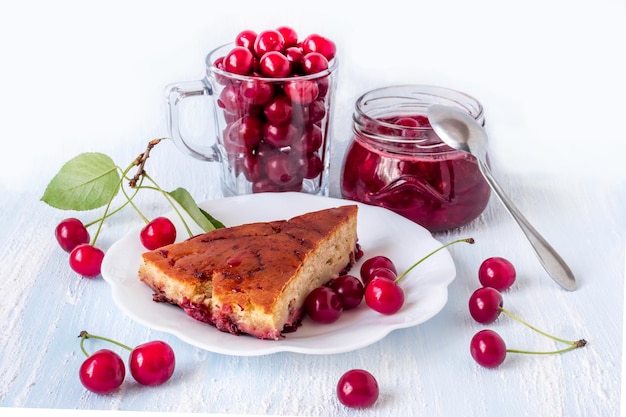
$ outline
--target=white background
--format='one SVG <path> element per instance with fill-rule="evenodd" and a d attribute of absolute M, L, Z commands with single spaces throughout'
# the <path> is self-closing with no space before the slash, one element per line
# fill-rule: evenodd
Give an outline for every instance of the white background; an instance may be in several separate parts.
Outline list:
<path fill-rule="evenodd" d="M 243 28 L 261 30 L 287 24 L 303 35 L 316 32 L 335 40 L 339 49 L 340 73 L 335 124 L 338 140 L 348 140 L 353 100 L 371 88 L 404 83 L 440 85 L 455 88 L 475 96 L 484 104 L 492 140 L 492 159 L 495 165 L 523 173 L 527 164 L 539 173 L 608 177 L 624 174 L 622 151 L 625 135 L 619 120 L 623 120 L 626 63 L 624 59 L 625 6 L 622 0 L 581 1 L 557 0 L 521 2 L 504 2 L 495 0 L 463 1 L 364 1 L 337 9 L 340 2 L 323 0 L 298 6 L 292 1 L 242 1 L 225 3 L 202 1 L 113 1 L 101 2 L 67 1 L 30 1 L 3 3 L 0 18 L 0 37 L 3 59 L 0 67 L 2 140 L 8 147 L 0 154 L 1 186 L 18 189 L 26 189 L 36 176 L 54 174 L 60 164 L 80 151 L 114 149 L 119 143 L 142 143 L 153 137 L 166 136 L 164 88 L 168 83 L 202 78 L 205 53 L 230 40 Z M 49 148 L 55 147 L 55 160 L 50 160 Z"/>
<path fill-rule="evenodd" d="M 204 73 L 204 56 L 213 48 L 229 41 L 242 29 L 262 30 L 288 24 L 303 35 L 315 32 L 335 40 L 340 64 L 333 131 L 338 151 L 334 157 L 340 163 L 341 148 L 349 141 L 353 104 L 357 97 L 370 89 L 395 84 L 433 84 L 457 89 L 477 97 L 484 105 L 491 142 L 490 155 L 496 176 L 513 184 L 583 180 L 617 185 L 603 198 L 624 210 L 626 173 L 624 120 L 626 111 L 626 3 L 622 0 L 530 0 L 525 2 L 440 0 L 338 2 L 325 0 L 310 2 L 276 1 L 76 1 L 4 1 L 0 7 L 0 143 L 0 193 L 30 202 L 38 200 L 47 183 L 65 161 L 81 152 L 98 151 L 112 155 L 118 164 L 126 166 L 151 138 L 167 136 L 164 91 L 168 83 L 200 79 Z M 156 158 L 155 166 L 170 184 L 186 186 L 199 199 L 210 194 L 216 180 L 198 181 L 197 177 L 211 173 L 205 164 L 168 147 L 172 150 Z M 621 236 L 621 248 L 610 252 L 622 258 L 625 229 L 613 231 Z M 594 204 L 589 204 L 588 216 L 594 216 Z M 168 164 L 179 168 L 176 172 L 167 171 Z M 534 203 L 550 205 L 549 200 Z"/>

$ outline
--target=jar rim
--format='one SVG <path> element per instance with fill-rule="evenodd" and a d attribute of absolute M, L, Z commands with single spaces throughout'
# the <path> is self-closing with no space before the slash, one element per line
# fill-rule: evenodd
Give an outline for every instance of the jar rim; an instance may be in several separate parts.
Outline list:
<path fill-rule="evenodd" d="M 385 116 L 390 117 L 405 115 L 415 115 L 418 106 L 421 110 L 421 115 L 425 115 L 425 110 L 431 104 L 443 104 L 452 105 L 466 111 L 481 124 L 484 125 L 484 109 L 482 105 L 477 99 L 470 95 L 454 89 L 433 85 L 411 84 L 399 84 L 371 90 L 363 94 L 356 100 L 355 109 L 353 116 L 354 128 L 360 134 L 372 140 L 391 144 L 411 144 L 430 149 L 444 147 L 446 151 L 451 149 L 440 140 L 435 142 L 431 139 L 424 139 L 421 133 L 432 131 L 431 126 L 405 126 L 386 121 L 379 113 L 372 115 L 369 113 L 383 112 Z M 417 133 L 413 136 L 386 134 L 380 131 L 374 132 L 368 131 L 368 126 L 374 126 Z M 375 106 L 369 112 L 365 109 L 368 105 Z M 393 106 L 386 101 L 394 101 Z"/>

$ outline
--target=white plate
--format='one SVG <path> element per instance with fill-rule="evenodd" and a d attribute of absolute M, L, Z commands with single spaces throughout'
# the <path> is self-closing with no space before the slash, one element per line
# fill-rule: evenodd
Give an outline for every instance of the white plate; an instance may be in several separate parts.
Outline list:
<path fill-rule="evenodd" d="M 131 318 L 149 327 L 174 334 L 182 340 L 205 350 L 228 355 L 249 356 L 269 354 L 284 351 L 312 354 L 336 354 L 358 349 L 378 341 L 394 330 L 418 325 L 431 318 L 443 308 L 448 298 L 448 286 L 454 279 L 456 272 L 452 258 L 446 249 L 439 251 L 410 272 L 402 282 L 406 297 L 404 306 L 397 314 L 386 316 L 369 309 L 364 302 L 355 309 L 344 312 L 337 322 L 330 324 L 318 324 L 306 318 L 296 332 L 288 333 L 280 341 L 260 340 L 250 336 L 237 336 L 219 331 L 210 325 L 195 320 L 187 315 L 177 306 L 152 301 L 153 290 L 137 279 L 141 253 L 145 251 L 139 240 L 140 226 L 109 247 L 102 265 L 102 276 L 112 287 L 113 298 L 118 307 Z M 426 229 L 386 209 L 339 199 L 313 196 L 303 193 L 262 193 L 203 202 L 199 206 L 228 226 L 252 222 L 285 219 L 311 211 L 348 204 L 359 204 L 358 239 L 365 256 L 352 268 L 352 274 L 358 276 L 359 267 L 366 258 L 377 255 L 385 255 L 393 260 L 399 271 L 403 271 L 425 255 L 441 245 Z M 179 217 L 172 212 L 166 215 L 176 224 L 180 241 L 187 237 Z"/>

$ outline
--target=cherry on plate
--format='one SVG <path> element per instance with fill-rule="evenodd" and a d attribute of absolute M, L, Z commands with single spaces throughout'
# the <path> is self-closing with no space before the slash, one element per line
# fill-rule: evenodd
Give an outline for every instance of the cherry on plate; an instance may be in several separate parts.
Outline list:
<path fill-rule="evenodd" d="M 367 306 L 376 311 L 382 314 L 389 315 L 394 314 L 402 308 L 405 298 L 403 289 L 393 280 L 379 277 L 374 277 L 366 286 L 364 295 Z"/>
<path fill-rule="evenodd" d="M 349 310 L 355 308 L 361 304 L 364 294 L 364 287 L 359 279 L 351 275 L 343 275 L 331 281 L 329 287 L 338 294 L 341 300 L 344 310 Z"/>
<path fill-rule="evenodd" d="M 332 323 L 338 320 L 342 314 L 343 310 L 343 306 L 339 295 L 329 287 L 319 287 L 310 292 L 305 301 L 305 310 L 307 315 L 314 321 L 327 324 Z"/>
<path fill-rule="evenodd" d="M 148 223 L 140 232 L 140 240 L 144 247 L 149 250 L 153 250 L 172 243 L 176 240 L 176 229 L 173 223 L 167 217 L 157 217 Z"/>
<path fill-rule="evenodd" d="M 372 273 L 377 269 L 381 268 L 385 268 L 392 271 L 394 275 L 397 274 L 397 269 L 394 264 L 389 258 L 385 256 L 380 255 L 369 258 L 362 263 L 360 270 L 360 275 L 362 280 L 365 285 L 372 279 Z"/>

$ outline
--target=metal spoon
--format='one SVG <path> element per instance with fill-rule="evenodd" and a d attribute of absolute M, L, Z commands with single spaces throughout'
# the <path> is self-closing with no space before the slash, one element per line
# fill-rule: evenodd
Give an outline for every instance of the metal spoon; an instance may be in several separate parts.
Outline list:
<path fill-rule="evenodd" d="M 486 162 L 487 148 L 487 136 L 485 131 L 472 116 L 454 107 L 439 105 L 431 105 L 428 109 L 428 117 L 431 125 L 436 134 L 449 146 L 471 154 L 476 157 L 480 171 L 499 199 L 526 236 L 547 273 L 562 287 L 567 290 L 572 291 L 576 289 L 576 281 L 571 270 L 564 261 L 552 247 L 527 220 L 512 202 L 494 178 Z"/>

